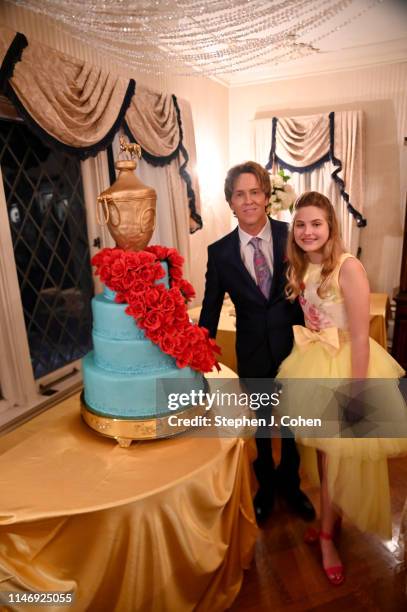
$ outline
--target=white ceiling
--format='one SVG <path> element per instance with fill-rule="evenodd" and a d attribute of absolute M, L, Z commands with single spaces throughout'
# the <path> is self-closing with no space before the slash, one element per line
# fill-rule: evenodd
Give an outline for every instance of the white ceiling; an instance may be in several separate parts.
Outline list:
<path fill-rule="evenodd" d="M 374 64 L 407 61 L 407 0 L 103 0 L 6 0 L 54 20 L 58 28 L 68 32 L 74 37 L 96 48 L 101 53 L 126 64 L 136 71 L 208 76 L 229 87 L 252 84 L 267 81 L 362 67 Z"/>
<path fill-rule="evenodd" d="M 325 37 L 314 45 L 319 51 L 306 56 L 275 65 L 271 62 L 259 67 L 239 72 L 221 75 L 218 80 L 229 86 L 245 85 L 277 79 L 303 76 L 341 70 L 363 67 L 368 65 L 407 61 L 407 0 L 385 0 L 348 24 Z M 326 25 L 312 32 L 312 36 L 305 35 L 300 41 L 305 43 L 314 38 L 326 28 L 330 30 L 341 25 L 346 19 L 354 16 L 372 3 L 368 0 L 357 0 Z"/>

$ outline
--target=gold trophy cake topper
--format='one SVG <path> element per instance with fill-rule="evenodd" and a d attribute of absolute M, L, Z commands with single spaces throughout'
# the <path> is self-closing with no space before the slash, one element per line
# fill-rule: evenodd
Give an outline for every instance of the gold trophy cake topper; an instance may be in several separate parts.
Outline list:
<path fill-rule="evenodd" d="M 117 181 L 97 197 L 97 212 L 98 222 L 102 225 L 106 224 L 110 233 L 118 246 L 125 250 L 142 251 L 147 246 L 152 236 L 155 227 L 156 209 L 156 193 L 154 189 L 145 185 L 141 181 L 134 173 L 137 163 L 136 157 L 141 158 L 141 147 L 134 143 L 127 143 L 121 136 L 120 141 L 120 153 L 114 167 L 120 172 Z M 128 159 L 119 159 L 123 155 Z"/>

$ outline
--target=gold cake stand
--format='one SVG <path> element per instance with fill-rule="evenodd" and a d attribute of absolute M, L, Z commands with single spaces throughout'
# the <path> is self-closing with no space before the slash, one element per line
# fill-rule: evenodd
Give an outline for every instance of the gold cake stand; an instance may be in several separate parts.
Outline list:
<path fill-rule="evenodd" d="M 80 396 L 81 408 L 81 415 L 84 421 L 88 426 L 101 435 L 115 439 L 120 447 L 127 448 L 131 445 L 132 441 L 152 440 L 171 437 L 187 431 L 191 427 L 188 425 L 184 425 L 183 420 L 188 419 L 205 414 L 205 406 L 192 406 L 180 411 L 158 417 L 149 418 L 125 419 L 103 416 L 95 412 L 87 405 L 82 391 Z M 169 425 L 168 420 L 170 416 L 176 416 L 182 423 L 175 425 Z"/>

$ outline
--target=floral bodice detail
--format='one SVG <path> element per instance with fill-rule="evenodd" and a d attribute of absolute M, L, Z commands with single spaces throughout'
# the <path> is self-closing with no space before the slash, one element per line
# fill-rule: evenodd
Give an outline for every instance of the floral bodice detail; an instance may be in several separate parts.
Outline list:
<path fill-rule="evenodd" d="M 332 273 L 325 287 L 324 296 L 320 297 L 317 292 L 321 282 L 321 271 L 322 265 L 310 263 L 306 271 L 303 282 L 304 288 L 299 297 L 299 301 L 304 312 L 305 324 L 307 328 L 319 330 L 331 327 L 337 327 L 338 329 L 347 330 L 348 324 L 343 295 L 339 285 L 339 273 L 342 263 L 349 257 L 354 257 L 348 253 L 344 253 Z"/>

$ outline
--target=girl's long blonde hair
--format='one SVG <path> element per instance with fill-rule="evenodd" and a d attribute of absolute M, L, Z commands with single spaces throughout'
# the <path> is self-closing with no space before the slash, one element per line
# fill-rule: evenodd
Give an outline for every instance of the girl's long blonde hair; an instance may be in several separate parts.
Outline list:
<path fill-rule="evenodd" d="M 338 221 L 333 207 L 329 199 L 324 195 L 314 191 L 310 191 L 302 194 L 297 200 L 295 205 L 293 222 L 289 233 L 287 245 L 287 258 L 289 263 L 287 271 L 288 284 L 286 286 L 286 296 L 292 301 L 301 293 L 304 276 L 309 262 L 307 255 L 296 243 L 294 239 L 294 226 L 297 211 L 308 206 L 314 206 L 321 209 L 325 214 L 329 229 L 329 237 L 323 248 L 323 259 L 321 273 L 321 283 L 318 289 L 318 294 L 323 298 L 324 290 L 327 286 L 329 278 L 337 264 L 341 255 L 345 250 L 341 240 Z"/>

